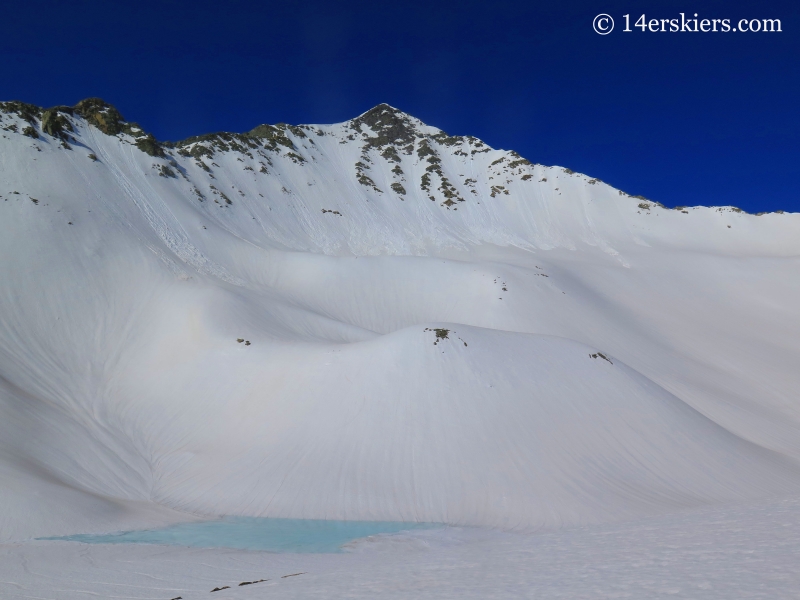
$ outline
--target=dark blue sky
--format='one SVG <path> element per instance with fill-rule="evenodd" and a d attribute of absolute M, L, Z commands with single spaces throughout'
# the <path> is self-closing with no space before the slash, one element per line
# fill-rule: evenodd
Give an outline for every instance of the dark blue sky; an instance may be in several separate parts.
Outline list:
<path fill-rule="evenodd" d="M 385 101 L 453 134 L 473 134 L 497 148 L 514 149 L 535 162 L 563 165 L 601 179 L 632 194 L 640 194 L 668 205 L 732 204 L 753 212 L 782 209 L 800 211 L 800 2 L 668 1 L 514 2 L 246 2 L 242 1 L 146 2 L 83 1 L 43 2 L 3 2 L 3 34 L 0 38 L 0 97 L 43 105 L 72 104 L 87 96 L 101 96 L 162 140 L 221 130 L 245 131 L 262 122 L 325 123 L 343 121 Z M 675 19 L 681 13 L 698 13 L 701 18 L 780 18 L 784 33 L 624 33 L 622 16 Z M 617 29 L 605 37 L 595 34 L 591 20 L 601 12 L 614 16 Z"/>

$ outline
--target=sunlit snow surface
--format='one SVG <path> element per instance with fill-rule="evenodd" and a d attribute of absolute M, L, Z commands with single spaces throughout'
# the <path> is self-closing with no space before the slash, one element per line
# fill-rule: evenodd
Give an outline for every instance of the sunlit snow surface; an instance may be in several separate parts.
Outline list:
<path fill-rule="evenodd" d="M 796 551 L 796 500 L 800 492 L 800 214 L 749 215 L 730 207 L 669 210 L 568 169 L 531 164 L 515 154 L 447 135 L 388 107 L 379 107 L 358 122 L 271 130 L 278 138 L 205 138 L 149 156 L 129 134 L 107 135 L 77 116 L 65 115 L 72 129 L 68 146 L 12 112 L 0 114 L 0 531 L 2 592 L 52 598 L 95 596 L 173 598 L 190 589 L 206 594 L 228 580 L 253 581 L 273 575 L 300 595 L 324 595 L 328 584 L 342 595 L 494 595 L 561 585 L 564 597 L 650 596 L 679 588 L 685 596 L 752 597 L 767 589 L 776 597 L 798 588 L 778 547 Z M 451 529 L 394 535 L 355 544 L 347 556 L 289 558 L 234 551 L 30 541 L 34 538 L 153 529 L 219 517 L 446 523 Z M 245 555 L 270 572 L 221 576 Z M 736 587 L 711 579 L 724 571 Z"/>
<path fill-rule="evenodd" d="M 525 598 L 552 600 L 658 599 L 715 600 L 746 599 L 791 600 L 797 598 L 800 580 L 797 558 L 800 553 L 800 505 L 793 501 L 700 510 L 614 525 L 602 525 L 538 534 L 513 534 L 476 528 L 452 528 L 370 538 L 348 546 L 345 554 L 283 554 L 134 545 L 98 546 L 45 542 L 0 546 L 0 597 L 12 600 L 32 598 L 62 599 L 107 598 L 138 599 L 204 598 L 247 599 L 302 599 L 306 598 L 395 599 Z M 208 596 L 212 589 L 226 586 L 230 588 Z M 243 587 L 239 583 L 268 580 Z"/>

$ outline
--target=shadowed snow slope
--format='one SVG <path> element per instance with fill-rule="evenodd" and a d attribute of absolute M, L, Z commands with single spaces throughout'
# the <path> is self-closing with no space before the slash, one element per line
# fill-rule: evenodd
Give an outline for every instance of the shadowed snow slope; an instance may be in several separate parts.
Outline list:
<path fill-rule="evenodd" d="M 794 214 L 749 215 L 730 207 L 670 210 L 564 168 L 540 166 L 469 137 L 452 137 L 384 104 L 347 123 L 328 126 L 261 126 L 246 134 L 216 134 L 162 145 L 99 100 L 48 110 L 18 103 L 0 103 L 0 540 L 137 527 L 192 518 L 189 514 L 441 522 L 523 529 L 616 520 L 685 507 L 797 492 L 800 487 L 800 313 L 800 218 Z"/>

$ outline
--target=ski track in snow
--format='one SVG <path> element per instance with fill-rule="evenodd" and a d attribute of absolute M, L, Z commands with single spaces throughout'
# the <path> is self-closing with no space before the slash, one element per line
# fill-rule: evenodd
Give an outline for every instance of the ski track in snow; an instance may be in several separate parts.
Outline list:
<path fill-rule="evenodd" d="M 136 206 L 159 237 L 169 249 L 184 262 L 196 268 L 199 272 L 217 277 L 235 285 L 244 285 L 243 281 L 228 275 L 224 268 L 208 260 L 190 241 L 185 231 L 166 205 L 149 185 L 150 195 L 155 199 L 159 208 L 155 208 L 148 198 L 123 172 L 114 159 L 105 148 L 104 140 L 97 140 L 97 136 L 102 134 L 96 133 L 89 129 L 93 144 L 109 169 L 121 190 Z M 118 149 L 125 154 L 124 163 L 130 173 L 135 173 L 140 167 L 133 158 L 132 153 L 137 151 L 130 148 L 125 148 L 118 144 Z"/>

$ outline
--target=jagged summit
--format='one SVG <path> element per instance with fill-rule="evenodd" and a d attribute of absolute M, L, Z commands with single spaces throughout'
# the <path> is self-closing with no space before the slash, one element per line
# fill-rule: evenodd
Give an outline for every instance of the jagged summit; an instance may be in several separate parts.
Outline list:
<path fill-rule="evenodd" d="M 397 108 L 392 106 L 387 103 L 379 103 L 379 104 L 359 115 L 356 119 L 364 119 L 365 121 L 376 120 L 383 116 L 390 116 L 387 118 L 392 118 L 396 117 L 401 118 L 405 117 L 409 119 L 410 115 Z"/>
<path fill-rule="evenodd" d="M 420 134 L 419 129 L 420 121 L 401 111 L 383 102 L 349 122 L 352 128 L 360 132 L 363 126 L 367 126 L 381 138 L 375 145 L 396 144 L 410 144 Z"/>

